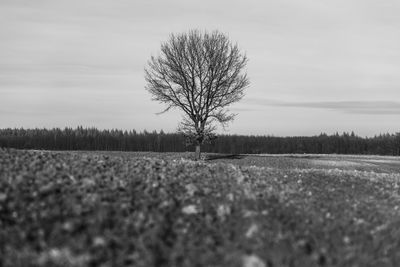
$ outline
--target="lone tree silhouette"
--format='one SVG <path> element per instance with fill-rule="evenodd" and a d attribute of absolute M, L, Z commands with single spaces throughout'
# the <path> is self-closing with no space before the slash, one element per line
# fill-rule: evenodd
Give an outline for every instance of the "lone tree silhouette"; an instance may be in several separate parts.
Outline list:
<path fill-rule="evenodd" d="M 178 128 L 196 148 L 195 158 L 200 160 L 200 147 L 204 142 L 213 138 L 217 122 L 224 127 L 234 119 L 235 114 L 229 113 L 228 106 L 240 100 L 244 94 L 244 89 L 250 84 L 246 74 L 243 70 L 247 62 L 247 57 L 239 51 L 237 44 L 232 44 L 226 35 L 215 30 L 211 33 L 192 30 L 187 33 L 177 34 L 171 34 L 169 40 L 161 45 L 161 53 L 156 57 L 152 56 L 145 71 L 146 89 L 152 94 L 153 99 L 167 105 L 163 113 L 173 108 L 180 108 L 184 113 L 183 119 Z"/>

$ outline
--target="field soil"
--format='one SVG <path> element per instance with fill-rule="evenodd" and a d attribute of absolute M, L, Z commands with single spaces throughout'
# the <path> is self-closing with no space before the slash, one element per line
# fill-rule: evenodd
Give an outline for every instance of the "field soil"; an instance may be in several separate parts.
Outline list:
<path fill-rule="evenodd" d="M 205 155 L 205 161 L 190 161 L 191 154 L 182 153 L 59 152 L 0 149 L 0 266 L 140 266 L 238 266 L 250 267 L 295 266 L 400 266 L 400 159 L 396 157 L 321 155 Z"/>

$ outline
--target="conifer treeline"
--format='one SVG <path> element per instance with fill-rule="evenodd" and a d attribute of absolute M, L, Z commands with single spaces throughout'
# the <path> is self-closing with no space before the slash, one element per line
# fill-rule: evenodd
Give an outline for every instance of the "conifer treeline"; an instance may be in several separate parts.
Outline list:
<path fill-rule="evenodd" d="M 95 128 L 87 128 L 79 127 L 74 129 L 70 128 L 61 129 L 57 128 L 49 129 L 0 129 L 0 147 L 27 149 L 66 150 L 97 150 L 120 151 L 140 151 L 175 152 L 192 151 L 193 147 L 185 145 L 185 140 L 183 136 L 177 133 L 151 132 L 143 132 L 115 130 L 99 130 Z M 336 133 L 332 135 L 323 134 L 310 137 L 285 137 L 263 136 L 221 135 L 211 143 L 203 146 L 203 151 L 217 153 L 247 154 L 268 153 L 305 153 L 328 154 L 332 153 L 343 154 L 365 154 L 388 155 L 400 155 L 400 133 L 394 134 L 384 134 L 368 138 L 357 137 L 354 133 L 344 133 L 340 135 Z"/>

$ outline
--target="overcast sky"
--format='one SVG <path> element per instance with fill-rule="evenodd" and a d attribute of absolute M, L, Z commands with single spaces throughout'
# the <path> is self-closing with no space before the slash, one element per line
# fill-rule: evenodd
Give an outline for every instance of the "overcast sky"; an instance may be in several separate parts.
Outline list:
<path fill-rule="evenodd" d="M 243 100 L 230 108 L 238 115 L 225 134 L 300 135 L 353 131 L 361 136 L 400 131 L 400 1 L 396 0 L 258 0 L 235 1 L 229 0 L 204 0 L 200 1 L 178 0 L 34 0 L 0 0 L 0 127 L 75 127 L 79 125 L 87 127 L 174 131 L 181 117 L 178 111 L 155 115 L 165 107 L 151 100 L 151 96 L 145 89 L 144 68 L 150 56 L 158 54 L 161 42 L 166 41 L 170 33 L 181 33 L 193 28 L 212 31 L 216 29 L 225 33 L 245 51 L 249 59 L 247 70 L 251 83 Z"/>

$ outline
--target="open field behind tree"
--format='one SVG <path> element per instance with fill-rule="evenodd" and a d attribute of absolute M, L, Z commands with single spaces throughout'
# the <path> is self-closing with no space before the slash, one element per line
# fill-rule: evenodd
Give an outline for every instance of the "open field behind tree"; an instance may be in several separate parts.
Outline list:
<path fill-rule="evenodd" d="M 206 154 L 206 161 L 192 161 L 189 153 L 113 152 L 58 152 L 3 149 L 0 153 L 0 266 L 265 266 L 400 266 L 400 157 L 323 155 L 270 155 L 258 156 Z"/>

